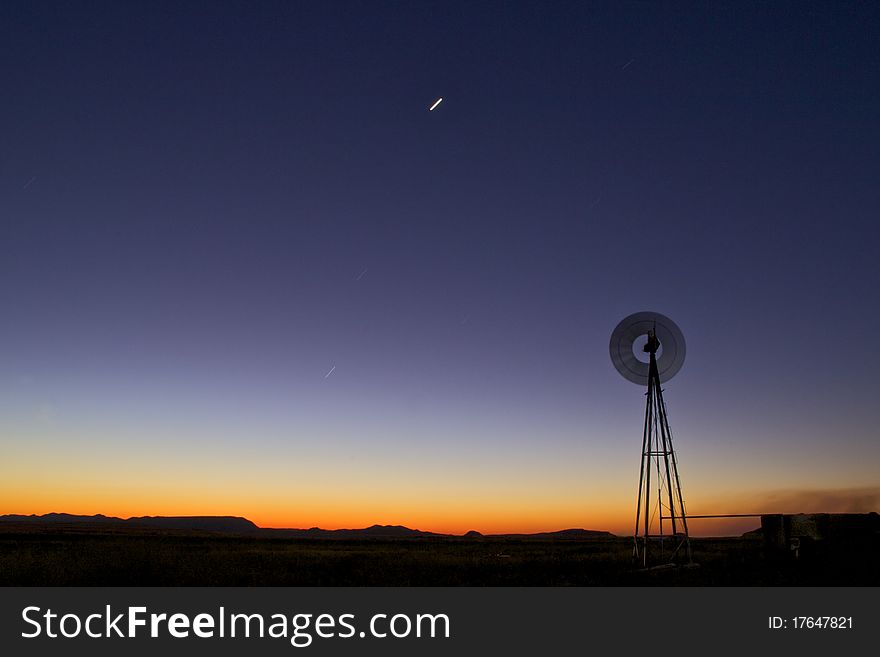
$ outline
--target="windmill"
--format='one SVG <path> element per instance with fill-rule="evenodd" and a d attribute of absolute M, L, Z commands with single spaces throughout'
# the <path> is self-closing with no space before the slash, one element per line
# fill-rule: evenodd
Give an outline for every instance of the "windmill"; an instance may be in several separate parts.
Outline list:
<path fill-rule="evenodd" d="M 610 356 L 615 367 L 624 378 L 636 384 L 647 387 L 635 527 L 633 539 L 633 559 L 644 567 L 649 565 L 648 552 L 651 545 L 652 560 L 667 561 L 685 560 L 691 563 L 691 554 L 686 515 L 676 456 L 673 446 L 661 381 L 668 381 L 681 369 L 685 355 L 685 343 L 683 335 L 676 324 L 662 314 L 651 312 L 639 312 L 624 318 L 613 331 L 610 342 Z M 636 356 L 637 348 L 645 355 L 646 361 Z"/>

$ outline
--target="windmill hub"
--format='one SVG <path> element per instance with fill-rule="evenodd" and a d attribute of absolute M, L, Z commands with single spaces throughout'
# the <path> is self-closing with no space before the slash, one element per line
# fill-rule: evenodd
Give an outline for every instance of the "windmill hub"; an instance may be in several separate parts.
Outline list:
<path fill-rule="evenodd" d="M 646 343 L 644 347 L 643 346 L 643 351 L 648 353 L 655 354 L 660 346 L 660 342 L 656 336 L 654 330 L 648 332 L 648 338 Z"/>

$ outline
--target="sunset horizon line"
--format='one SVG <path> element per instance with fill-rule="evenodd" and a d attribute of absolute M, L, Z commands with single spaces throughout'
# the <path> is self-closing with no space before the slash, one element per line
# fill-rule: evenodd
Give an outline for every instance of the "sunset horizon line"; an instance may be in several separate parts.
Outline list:
<path fill-rule="evenodd" d="M 297 526 L 281 522 L 261 523 L 245 515 L 225 514 L 190 514 L 170 515 L 166 514 L 116 515 L 101 513 L 74 513 L 63 511 L 49 511 L 44 513 L 21 513 L 9 512 L 0 514 L 0 520 L 7 518 L 26 518 L 41 519 L 51 516 L 66 516 L 85 519 L 92 518 L 100 518 L 125 522 L 142 519 L 229 519 L 244 520 L 252 524 L 258 529 L 302 531 L 318 530 L 323 531 L 359 531 L 378 527 L 385 528 L 401 528 L 420 533 L 453 536 L 464 536 L 470 533 L 476 533 L 487 536 L 498 535 L 513 535 L 517 534 L 528 535 L 574 531 L 606 533 L 619 537 L 627 536 L 607 529 L 588 527 L 567 526 L 559 529 L 513 529 L 509 530 L 487 529 L 422 529 L 419 523 L 393 522 L 374 522 L 360 526 L 360 523 L 349 525 L 335 523 L 316 525 L 307 524 Z"/>

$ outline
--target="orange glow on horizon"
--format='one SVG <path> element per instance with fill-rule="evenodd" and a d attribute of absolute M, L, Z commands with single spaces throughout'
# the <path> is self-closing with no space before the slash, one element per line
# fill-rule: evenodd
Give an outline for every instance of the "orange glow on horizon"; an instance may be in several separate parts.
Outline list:
<path fill-rule="evenodd" d="M 300 469 L 292 477 L 281 462 L 258 468 L 237 468 L 224 464 L 210 465 L 146 458 L 126 460 L 125 467 L 107 467 L 84 460 L 55 457 L 52 461 L 21 457 L 0 467 L 0 514 L 45 514 L 51 512 L 122 517 L 153 516 L 243 516 L 263 528 L 290 528 L 357 529 L 375 525 L 398 525 L 435 533 L 461 535 L 472 530 L 485 534 L 552 532 L 573 528 L 611 532 L 619 536 L 632 536 L 635 512 L 630 483 L 595 478 L 563 479 L 550 470 L 538 473 L 534 467 L 531 478 L 474 475 L 450 485 L 446 472 L 393 470 L 377 486 L 376 477 L 354 469 L 326 473 Z M 695 483 L 688 491 L 688 514 L 862 512 L 877 510 L 880 490 L 876 487 L 775 491 L 750 489 L 713 496 L 713 481 Z M 692 520 L 689 527 L 692 536 L 738 535 L 760 526 L 760 518 Z"/>
<path fill-rule="evenodd" d="M 474 509 L 463 510 L 452 508 L 416 513 L 393 513 L 364 510 L 327 509 L 323 514 L 312 512 L 297 515 L 277 509 L 235 508 L 221 502 L 210 504 L 199 503 L 189 504 L 176 500 L 128 503 L 120 500 L 82 501 L 75 503 L 70 499 L 63 501 L 44 499 L 26 506 L 17 503 L 0 509 L 0 513 L 41 515 L 49 513 L 67 513 L 75 515 L 102 515 L 123 518 L 146 516 L 237 516 L 246 518 L 262 528 L 290 529 L 308 529 L 314 527 L 328 530 L 343 529 L 359 529 L 375 525 L 401 525 L 412 529 L 441 534 L 462 535 L 471 530 L 484 534 L 528 534 L 576 528 L 608 532 L 620 536 L 632 535 L 633 519 L 630 509 L 603 509 L 580 515 L 536 510 L 494 509 L 489 513 Z M 691 521 L 690 531 L 693 536 L 736 535 L 760 526 L 760 518 Z"/>
<path fill-rule="evenodd" d="M 102 515 L 123 518 L 146 516 L 237 516 L 246 518 L 261 528 L 292 529 L 308 529 L 314 527 L 328 530 L 365 528 L 374 525 L 401 525 L 412 529 L 441 534 L 462 535 L 471 530 L 484 534 L 528 534 L 576 528 L 610 532 L 620 537 L 632 536 L 634 518 L 628 509 L 622 512 L 598 511 L 587 516 L 570 516 L 562 513 L 528 514 L 509 510 L 505 513 L 481 514 L 474 509 L 460 518 L 446 510 L 432 513 L 425 511 L 419 514 L 373 513 L 366 511 L 338 511 L 324 515 L 307 514 L 295 516 L 268 510 L 261 513 L 240 509 L 232 509 L 221 504 L 202 504 L 166 503 L 150 505 L 146 503 L 129 504 L 106 501 L 102 503 L 42 500 L 39 504 L 28 505 L 10 504 L 0 508 L 0 514 L 41 515 L 49 513 L 66 513 L 74 515 Z M 688 529 L 693 537 L 738 535 L 760 527 L 760 517 L 751 518 L 691 519 Z M 799 511 L 784 508 L 780 512 L 839 512 L 835 509 Z"/>
<path fill-rule="evenodd" d="M 365 528 L 374 525 L 400 525 L 417 530 L 442 534 L 461 535 L 473 530 L 485 534 L 512 534 L 549 532 L 575 528 L 610 532 L 625 536 L 631 520 L 607 514 L 596 514 L 589 520 L 566 517 L 562 515 L 548 515 L 543 518 L 525 515 L 519 516 L 513 513 L 481 516 L 476 513 L 467 516 L 465 520 L 452 518 L 445 512 L 431 514 L 427 512 L 420 515 L 406 515 L 391 513 L 341 512 L 322 516 L 308 515 L 296 517 L 278 514 L 230 510 L 229 507 L 179 504 L 173 505 L 125 505 L 117 503 L 106 503 L 99 505 L 93 503 L 73 504 L 69 502 L 63 503 L 44 502 L 23 508 L 17 504 L 0 509 L 0 514 L 41 515 L 52 513 L 66 513 L 74 515 L 102 515 L 124 519 L 143 516 L 237 516 L 246 518 L 261 528 L 290 529 L 308 529 L 314 527 L 328 530 Z"/>

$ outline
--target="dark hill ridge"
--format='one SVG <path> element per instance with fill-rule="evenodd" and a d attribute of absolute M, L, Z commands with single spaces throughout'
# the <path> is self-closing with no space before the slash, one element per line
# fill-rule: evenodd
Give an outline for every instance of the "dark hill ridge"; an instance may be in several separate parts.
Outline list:
<path fill-rule="evenodd" d="M 491 538 L 505 538 L 521 540 L 586 540 L 598 538 L 611 538 L 616 536 L 612 533 L 605 531 L 578 529 L 573 528 L 552 532 L 544 532 L 529 534 L 513 534 L 487 535 Z"/>
<path fill-rule="evenodd" d="M 517 540 L 583 540 L 615 536 L 609 532 L 579 529 L 571 529 L 533 534 L 506 534 L 484 535 L 472 530 L 461 536 L 421 531 L 398 525 L 374 525 L 361 529 L 344 529 L 328 530 L 315 527 L 308 529 L 283 529 L 261 528 L 251 521 L 241 517 L 225 516 L 183 516 L 177 517 L 147 516 L 124 519 L 100 514 L 89 516 L 60 513 L 50 513 L 43 515 L 17 515 L 13 514 L 0 516 L 0 524 L 17 524 L 49 526 L 64 525 L 117 528 L 146 528 L 167 530 L 200 531 L 234 534 L 253 534 L 264 537 L 286 538 L 357 539 L 461 538 L 468 539 L 497 538 Z"/>
<path fill-rule="evenodd" d="M 254 523 L 244 518 L 228 516 L 192 516 L 170 517 L 154 516 L 134 517 L 125 519 L 98 514 L 89 516 L 60 513 L 50 513 L 41 516 L 35 515 L 8 515 L 0 516 L 0 523 L 47 524 L 66 524 L 121 527 L 146 527 L 157 529 L 193 530 L 232 533 L 247 533 L 260 530 Z"/>
<path fill-rule="evenodd" d="M 110 517 L 99 514 L 91 516 L 74 515 L 63 513 L 50 513 L 40 516 L 32 514 L 27 516 L 10 514 L 11 515 L 0 516 L 0 521 L 14 522 L 55 523 L 74 523 L 78 524 L 87 523 L 91 524 L 100 523 L 108 523 L 125 522 L 121 519 L 116 517 Z"/>
<path fill-rule="evenodd" d="M 198 530 L 203 531 L 238 533 L 256 532 L 259 528 L 251 521 L 241 517 L 223 516 L 168 517 L 155 516 L 131 517 L 126 522 L 135 525 L 166 529 Z"/>
<path fill-rule="evenodd" d="M 431 537 L 440 538 L 449 537 L 450 535 L 440 534 L 411 529 L 403 526 L 379 525 L 374 525 L 363 529 L 344 529 L 328 530 L 315 527 L 308 529 L 261 529 L 260 533 L 267 536 L 291 538 L 324 538 L 347 539 L 362 539 L 366 538 L 381 539 L 398 539 Z"/>

